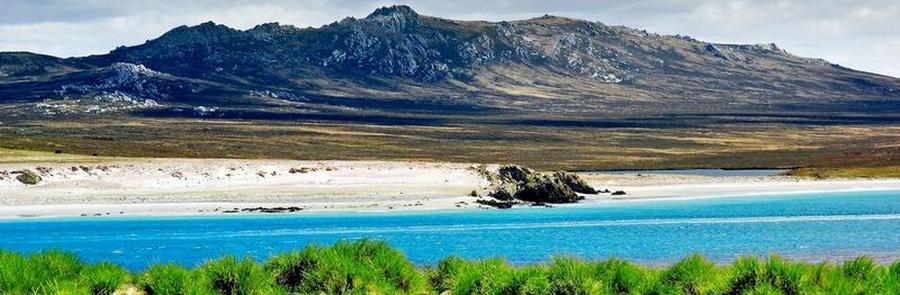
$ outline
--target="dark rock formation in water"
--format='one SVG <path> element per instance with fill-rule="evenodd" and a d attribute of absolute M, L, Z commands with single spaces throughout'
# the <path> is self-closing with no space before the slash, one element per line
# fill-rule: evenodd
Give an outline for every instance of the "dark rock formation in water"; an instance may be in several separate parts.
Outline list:
<path fill-rule="evenodd" d="M 585 199 L 577 193 L 596 194 L 596 190 L 575 175 L 560 171 L 552 173 L 537 172 L 530 169 L 518 166 L 506 166 L 500 168 L 498 172 L 500 183 L 494 192 L 489 195 L 496 200 L 507 202 L 514 201 L 521 201 L 535 203 L 573 203 Z"/>
<path fill-rule="evenodd" d="M 514 200 L 507 200 L 485 199 L 480 199 L 475 202 L 478 204 L 484 205 L 500 209 L 507 209 L 512 208 L 513 205 L 519 204 L 520 203 Z"/>

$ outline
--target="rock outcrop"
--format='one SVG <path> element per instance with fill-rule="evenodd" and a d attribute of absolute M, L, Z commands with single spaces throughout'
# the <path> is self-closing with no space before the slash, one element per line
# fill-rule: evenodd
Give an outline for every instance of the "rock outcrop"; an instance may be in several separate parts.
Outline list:
<path fill-rule="evenodd" d="M 598 191 L 589 185 L 583 180 L 577 176 L 573 174 L 562 171 L 558 171 L 554 173 L 554 176 L 575 192 L 579 193 L 588 194 L 595 194 L 599 193 Z"/>
<path fill-rule="evenodd" d="M 198 86 L 184 79 L 177 78 L 167 74 L 155 71 L 139 64 L 123 63 L 119 62 L 104 68 L 93 70 L 76 82 L 62 86 L 59 94 L 63 96 L 75 94 L 93 93 L 100 97 L 113 94 L 126 97 L 132 100 L 164 100 L 176 96 L 185 96 L 198 92 Z"/>
<path fill-rule="evenodd" d="M 500 182 L 489 196 L 500 201 L 518 201 L 542 204 L 547 203 L 574 203 L 585 198 L 577 193 L 596 194 L 596 190 L 591 187 L 575 175 L 560 171 L 552 173 L 537 172 L 530 169 L 518 166 L 507 166 L 499 168 L 498 173 Z"/>
<path fill-rule="evenodd" d="M 28 185 L 35 185 L 41 182 L 42 178 L 36 173 L 30 170 L 21 170 L 13 172 L 13 174 L 19 174 L 16 178 L 21 183 Z"/>

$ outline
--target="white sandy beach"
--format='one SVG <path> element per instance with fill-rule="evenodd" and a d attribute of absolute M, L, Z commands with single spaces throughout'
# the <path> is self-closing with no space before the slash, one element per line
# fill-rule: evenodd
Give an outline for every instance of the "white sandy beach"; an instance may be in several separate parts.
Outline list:
<path fill-rule="evenodd" d="M 475 169 L 477 165 L 453 163 L 333 161 L 186 159 L 120 159 L 97 164 L 62 163 L 42 164 L 32 163 L 0 164 L 0 219 L 32 217 L 117 216 L 233 214 L 235 210 L 242 214 L 255 213 L 246 208 L 294 208 L 299 212 L 437 210 L 481 208 L 469 194 L 474 190 L 484 196 L 489 185 L 488 180 Z M 900 180 L 815 180 L 786 177 L 716 177 L 669 175 L 623 175 L 580 173 L 582 177 L 597 189 L 624 190 L 628 195 L 614 197 L 608 194 L 587 196 L 586 203 L 654 200 L 662 198 L 684 198 L 856 190 L 900 190 Z M 23 185 L 10 172 L 23 169 L 35 171 L 43 180 L 37 185 Z"/>
<path fill-rule="evenodd" d="M 628 195 L 612 198 L 618 200 L 639 200 L 646 201 L 660 199 L 676 199 L 722 197 L 766 195 L 853 191 L 892 190 L 900 190 L 900 179 L 814 179 L 785 176 L 733 176 L 717 177 L 663 174 L 625 175 L 601 174 L 590 173 L 579 175 L 594 187 L 625 191 Z"/>

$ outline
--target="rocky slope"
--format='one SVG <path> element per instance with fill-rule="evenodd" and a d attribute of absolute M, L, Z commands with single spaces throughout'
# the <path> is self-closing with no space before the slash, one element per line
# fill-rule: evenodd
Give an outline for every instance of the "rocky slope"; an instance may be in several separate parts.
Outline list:
<path fill-rule="evenodd" d="M 15 83 L 15 89 L 0 89 L 0 93 L 10 92 L 7 102 L 36 102 L 32 109 L 46 115 L 122 112 L 164 107 L 166 102 L 175 101 L 179 102 L 190 101 L 191 97 L 199 94 L 204 90 L 213 86 L 206 82 L 174 76 L 152 70 L 142 65 L 117 62 L 105 67 L 61 71 L 49 78 L 41 79 L 33 79 Z M 41 71 L 51 71 L 59 68 L 49 68 Z"/>
<path fill-rule="evenodd" d="M 24 53 L 0 53 L 0 103 L 14 101 L 26 104 L 39 101 L 95 97 L 99 95 L 123 95 L 143 101 L 151 99 L 158 104 L 143 106 L 160 111 L 137 113 L 141 115 L 172 114 L 171 110 L 202 106 L 229 109 L 238 117 L 249 109 L 276 109 L 280 112 L 354 113 L 362 110 L 392 113 L 423 112 L 441 114 L 586 117 L 673 114 L 803 112 L 813 113 L 856 112 L 895 110 L 900 100 L 900 79 L 851 70 L 821 60 L 795 56 L 773 44 L 753 45 L 712 44 L 684 36 L 666 36 L 625 27 L 552 16 L 509 22 L 458 21 L 420 15 L 407 6 L 382 7 L 363 19 L 348 18 L 319 28 L 300 28 L 276 23 L 262 24 L 245 31 L 211 23 L 178 27 L 142 45 L 118 48 L 105 55 L 63 59 Z M 100 73 L 125 69 L 126 79 L 111 81 Z M 88 77 L 72 83 L 73 77 Z"/>

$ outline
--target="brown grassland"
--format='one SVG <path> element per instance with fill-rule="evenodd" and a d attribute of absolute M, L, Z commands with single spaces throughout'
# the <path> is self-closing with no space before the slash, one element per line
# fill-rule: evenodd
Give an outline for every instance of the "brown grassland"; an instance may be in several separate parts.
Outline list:
<path fill-rule="evenodd" d="M 410 160 L 521 164 L 543 169 L 594 170 L 615 169 L 736 168 L 784 168 L 803 167 L 824 168 L 900 166 L 900 126 L 867 125 L 813 126 L 769 124 L 741 124 L 699 128 L 624 128 L 525 126 L 506 124 L 449 124 L 434 126 L 287 122 L 281 121 L 166 119 L 133 118 L 125 121 L 100 119 L 75 121 L 25 122 L 0 126 L 0 147 L 8 150 L 0 152 L 0 161 L 24 161 L 36 155 L 29 151 L 80 155 L 53 158 L 57 160 L 86 160 L 105 157 L 265 158 L 272 159 L 325 160 Z M 857 173 L 876 174 L 884 171 L 867 169 Z M 830 175 L 853 176 L 834 172 L 821 174 L 822 178 Z M 897 174 L 897 168 L 890 168 L 891 173 Z"/>

